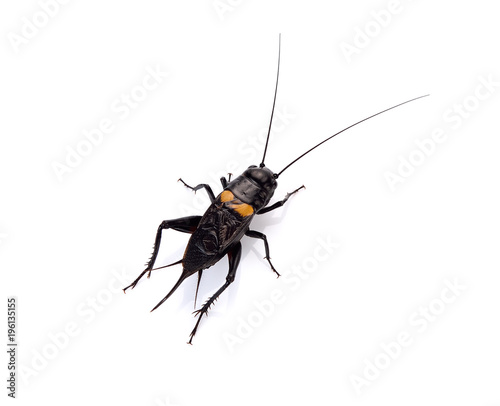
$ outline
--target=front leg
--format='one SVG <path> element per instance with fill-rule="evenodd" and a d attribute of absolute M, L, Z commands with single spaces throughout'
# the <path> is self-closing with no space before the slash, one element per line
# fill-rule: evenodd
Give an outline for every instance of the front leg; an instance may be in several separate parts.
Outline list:
<path fill-rule="evenodd" d="M 227 181 L 225 177 L 221 177 L 220 180 L 221 183 L 224 190 L 227 186 L 228 182 L 232 181 L 231 180 L 232 173 L 228 173 L 228 177 Z"/>
<path fill-rule="evenodd" d="M 256 214 L 263 214 L 271 211 L 279 207 L 283 206 L 285 202 L 289 199 L 289 197 L 296 193 L 302 188 L 306 189 L 305 188 L 304 184 L 302 186 L 293 191 L 294 192 L 287 193 L 284 199 L 273 204 L 271 206 L 265 207 L 259 210 Z"/>

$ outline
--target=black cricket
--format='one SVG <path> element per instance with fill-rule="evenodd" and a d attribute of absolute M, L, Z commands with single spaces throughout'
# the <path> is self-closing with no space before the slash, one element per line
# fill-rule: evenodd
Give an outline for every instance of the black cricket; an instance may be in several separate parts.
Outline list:
<path fill-rule="evenodd" d="M 249 229 L 254 216 L 264 214 L 283 206 L 290 197 L 304 187 L 303 185 L 288 194 L 281 200 L 269 206 L 268 205 L 278 185 L 276 179 L 291 165 L 322 144 L 339 134 L 369 119 L 407 103 L 429 95 L 424 95 L 393 106 L 354 123 L 317 144 L 294 160 L 279 172 L 275 173 L 266 167 L 264 163 L 270 134 L 276 99 L 279 75 L 281 40 L 280 36 L 278 56 L 278 66 L 271 117 L 262 161 L 258 167 L 254 165 L 248 167 L 242 174 L 231 181 L 231 174 L 220 179 L 223 190 L 216 198 L 209 184 L 202 184 L 192 187 L 179 179 L 185 186 L 194 191 L 204 188 L 212 202 L 203 216 L 190 216 L 162 222 L 158 227 L 152 255 L 143 272 L 130 285 L 123 289 L 133 288 L 146 273 L 149 279 L 151 271 L 182 263 L 183 270 L 179 279 L 170 291 L 151 311 L 157 308 L 171 296 L 184 280 L 195 273 L 199 273 L 195 296 L 195 304 L 203 271 L 215 264 L 225 256 L 228 255 L 229 269 L 225 283 L 206 301 L 202 307 L 194 312 L 198 319 L 190 335 L 189 342 L 191 345 L 202 318 L 222 292 L 234 281 L 241 254 L 241 239 L 245 236 L 262 240 L 265 248 L 265 258 L 274 272 L 279 276 L 270 259 L 269 247 L 266 236 L 261 232 Z M 190 238 L 182 259 L 171 264 L 157 268 L 153 268 L 159 249 L 163 229 L 170 229 L 191 234 Z"/>

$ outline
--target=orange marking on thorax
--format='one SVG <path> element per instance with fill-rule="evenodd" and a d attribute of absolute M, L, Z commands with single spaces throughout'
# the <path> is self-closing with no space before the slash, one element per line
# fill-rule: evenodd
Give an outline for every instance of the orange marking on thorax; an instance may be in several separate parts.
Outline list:
<path fill-rule="evenodd" d="M 253 214 L 254 210 L 252 206 L 248 204 L 242 202 L 234 196 L 234 194 L 230 190 L 226 190 L 221 193 L 220 198 L 221 203 L 228 203 L 227 206 L 232 209 L 234 209 L 237 213 L 243 217 L 245 217 Z"/>
<path fill-rule="evenodd" d="M 242 217 L 245 217 L 253 214 L 254 211 L 252 206 L 249 205 L 244 203 L 239 203 L 241 204 L 236 204 L 230 205 L 230 207 L 237 211 Z"/>
<path fill-rule="evenodd" d="M 228 190 L 224 190 L 221 194 L 220 196 L 221 202 L 225 202 L 229 201 L 234 200 L 234 196 L 232 192 Z"/>

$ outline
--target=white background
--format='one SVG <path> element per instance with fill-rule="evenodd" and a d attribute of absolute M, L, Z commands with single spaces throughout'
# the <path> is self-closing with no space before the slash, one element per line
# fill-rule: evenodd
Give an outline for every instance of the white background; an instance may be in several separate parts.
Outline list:
<path fill-rule="evenodd" d="M 500 168 L 498 14 L 493 1 L 456 2 L 402 1 L 383 28 L 377 20 L 388 8 L 387 1 L 220 1 L 229 8 L 218 12 L 211 1 L 69 1 L 44 22 L 39 2 L 25 0 L 1 4 L 0 19 L 4 39 L 1 44 L 0 249 L 3 303 L 10 294 L 18 298 L 18 312 L 18 404 L 127 405 L 358 405 L 499 405 L 499 213 L 498 177 Z M 282 35 L 281 74 L 276 108 L 291 115 L 270 144 L 266 164 L 276 172 L 308 148 L 347 125 L 399 102 L 430 92 L 431 96 L 384 114 L 335 138 L 282 174 L 274 201 L 302 184 L 307 185 L 283 209 L 254 220 L 253 228 L 267 233 L 274 265 L 284 276 L 276 280 L 265 261 L 262 241 L 244 238 L 242 259 L 235 282 L 219 299 L 190 346 L 185 344 L 195 321 L 192 315 L 196 277 L 189 278 L 155 313 L 148 312 L 174 285 L 181 271 L 179 266 L 155 272 L 125 295 L 117 289 L 138 276 L 150 254 L 158 224 L 164 220 L 203 212 L 208 204 L 203 190 L 195 195 L 176 181 L 180 176 L 192 185 L 206 181 L 219 193 L 216 179 L 226 173 L 232 160 L 242 168 L 259 162 L 261 151 L 248 145 L 268 124 L 274 88 L 279 31 Z M 66 162 L 68 147 L 74 149 L 102 119 L 110 119 L 116 127 L 59 181 L 52 165 Z M 420 156 L 415 141 L 429 139 L 436 128 L 443 129 L 446 139 L 392 191 L 385 177 L 388 171 L 398 175 L 399 157 Z M 143 82 L 149 68 L 170 72 L 124 120 L 110 106 Z M 157 266 L 179 259 L 189 236 L 167 230 Z M 203 301 L 223 283 L 228 267 L 225 259 L 205 273 L 198 301 Z M 44 26 L 17 47 L 11 41 L 37 15 Z M 361 40 L 359 31 L 371 30 L 358 52 L 347 59 L 341 45 Z M 462 122 L 445 120 L 446 111 L 464 104 L 471 110 Z M 327 256 L 317 239 L 332 240 L 339 246 Z M 481 102 L 474 95 L 482 80 L 494 82 L 490 94 L 480 87 Z M 393 343 L 403 331 L 411 344 L 403 348 Z M 2 383 L 7 377 L 7 360 L 2 350 Z M 431 306 L 430 323 L 417 313 Z M 226 337 L 239 334 L 241 342 L 229 345 Z M 282 302 L 269 307 L 272 295 L 280 295 Z M 264 316 L 254 303 L 268 303 Z M 63 331 L 69 326 L 77 330 L 69 339 Z M 383 346 L 392 348 L 393 359 L 384 354 Z M 368 379 L 356 389 L 354 378 Z M 453 295 L 447 283 L 461 286 Z M 383 370 L 365 367 L 377 361 Z M 253 322 L 252 331 L 240 325 Z"/>

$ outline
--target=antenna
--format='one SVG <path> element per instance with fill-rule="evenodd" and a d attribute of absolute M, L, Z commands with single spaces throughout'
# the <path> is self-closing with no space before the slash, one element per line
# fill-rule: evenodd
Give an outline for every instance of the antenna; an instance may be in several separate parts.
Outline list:
<path fill-rule="evenodd" d="M 278 63 L 277 74 L 275 90 L 273 103 L 271 116 L 269 126 L 266 142 L 263 155 L 262 161 L 260 164 L 261 168 L 265 166 L 264 162 L 266 155 L 269 140 L 272 123 L 274 113 L 276 98 L 278 85 L 279 73 L 280 60 L 281 42 L 281 32 L 279 35 L 279 42 L 278 59 Z"/>
<path fill-rule="evenodd" d="M 363 119 L 347 127 L 327 138 L 310 149 L 301 155 L 286 166 L 282 170 L 273 176 L 276 178 L 289 167 L 296 162 L 313 150 L 327 141 L 339 134 L 361 123 L 381 114 L 388 111 L 421 98 L 429 96 L 429 94 L 421 96 L 406 101 L 381 111 L 377 113 Z M 267 142 L 266 145 L 267 147 Z"/>

